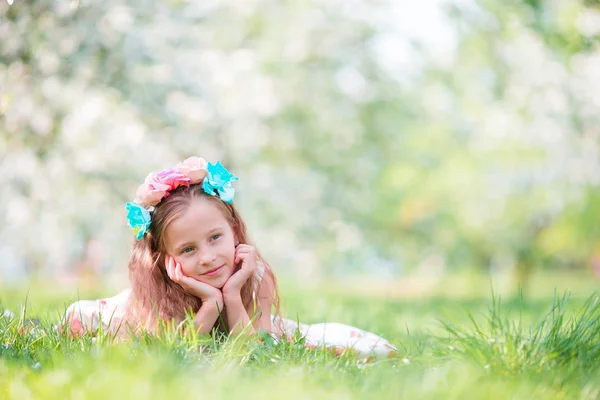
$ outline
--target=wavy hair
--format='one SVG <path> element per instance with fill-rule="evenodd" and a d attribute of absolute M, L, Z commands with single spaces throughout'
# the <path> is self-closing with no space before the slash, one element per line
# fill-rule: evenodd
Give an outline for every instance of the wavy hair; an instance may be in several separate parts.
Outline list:
<path fill-rule="evenodd" d="M 212 196 L 204 192 L 201 183 L 185 187 L 180 187 L 174 190 L 156 206 L 152 213 L 152 220 L 148 233 L 138 241 L 134 241 L 128 266 L 130 283 L 132 289 L 128 311 L 125 318 L 127 325 L 141 328 L 154 333 L 158 331 L 161 321 L 179 323 L 183 321 L 187 312 L 197 313 L 203 303 L 199 298 L 188 293 L 177 283 L 173 282 L 168 276 L 165 265 L 166 253 L 165 231 L 168 225 L 188 208 L 192 202 L 201 199 L 212 202 L 223 213 L 241 244 L 251 244 L 247 232 L 246 225 L 234 205 L 226 203 L 216 196 Z M 241 290 L 241 297 L 245 308 L 252 319 L 255 308 L 254 302 L 260 289 L 262 279 L 254 275 L 244 285 Z M 279 296 L 275 277 L 269 265 L 257 250 L 259 259 L 265 266 L 263 277 L 269 276 L 274 283 L 273 303 L 276 315 L 279 315 Z M 213 331 L 227 335 L 229 331 L 225 309 L 213 327 Z M 235 267 L 235 272 L 239 271 L 241 263 Z M 262 310 L 270 313 L 272 310 Z"/>

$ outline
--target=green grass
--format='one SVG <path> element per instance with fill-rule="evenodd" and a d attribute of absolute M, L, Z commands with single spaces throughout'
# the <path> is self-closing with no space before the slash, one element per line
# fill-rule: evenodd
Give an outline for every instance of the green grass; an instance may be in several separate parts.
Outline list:
<path fill-rule="evenodd" d="M 290 343 L 267 340 L 263 337 L 233 337 L 222 343 L 203 337 L 166 332 L 158 337 L 140 337 L 130 342 L 114 344 L 107 336 L 69 338 L 52 329 L 59 315 L 78 295 L 72 291 L 42 289 L 34 285 L 28 288 L 6 288 L 0 298 L 0 308 L 6 307 L 16 314 L 13 318 L 0 317 L 0 399 L 75 398 L 95 399 L 118 398 L 160 399 L 169 397 L 218 398 L 310 398 L 345 399 L 354 398 L 527 399 L 537 397 L 548 399 L 600 399 L 600 297 L 587 280 L 571 295 L 556 294 L 552 288 L 540 290 L 532 298 L 492 295 L 454 296 L 437 292 L 416 298 L 385 298 L 377 293 L 328 286 L 308 288 L 285 283 L 281 285 L 285 316 L 308 323 L 329 321 L 344 322 L 382 335 L 398 346 L 400 353 L 397 358 L 364 363 L 347 354 L 337 357 L 325 350 L 306 350 L 299 336 Z M 112 293 L 99 289 L 79 297 L 94 298 Z"/>

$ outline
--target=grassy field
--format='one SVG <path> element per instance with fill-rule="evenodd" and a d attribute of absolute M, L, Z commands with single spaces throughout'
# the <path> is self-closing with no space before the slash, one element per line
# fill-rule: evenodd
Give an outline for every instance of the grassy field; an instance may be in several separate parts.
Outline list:
<path fill-rule="evenodd" d="M 77 298 L 94 298 L 111 293 L 101 288 L 77 293 L 76 288 L 58 288 L 42 284 L 5 288 L 0 293 L 0 314 L 7 308 L 15 315 L 0 317 L 0 399 L 92 399 L 119 398 L 158 399 L 170 397 L 207 398 L 225 398 L 348 399 L 352 398 L 529 399 L 600 399 L 600 319 L 599 284 L 589 276 L 539 275 L 532 280 L 533 286 L 526 297 L 512 295 L 507 287 L 494 284 L 494 296 L 488 277 L 454 277 L 441 280 L 413 280 L 381 283 L 361 280 L 322 284 L 300 285 L 294 282 L 281 282 L 284 316 L 309 323 L 331 321 L 347 323 L 384 336 L 400 349 L 398 357 L 364 363 L 347 354 L 337 357 L 325 350 L 306 350 L 299 336 L 291 343 L 260 342 L 257 337 L 239 337 L 220 343 L 204 338 L 166 334 L 161 337 L 146 337 L 125 343 L 113 344 L 102 335 L 72 339 L 60 334 L 52 327 L 68 304 Z M 39 324 L 32 330 L 29 318 L 38 318 Z"/>

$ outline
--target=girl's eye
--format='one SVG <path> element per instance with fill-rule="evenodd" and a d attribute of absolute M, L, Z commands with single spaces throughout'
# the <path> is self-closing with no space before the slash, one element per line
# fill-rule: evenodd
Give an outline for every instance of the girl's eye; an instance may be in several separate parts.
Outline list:
<path fill-rule="evenodd" d="M 192 251 L 193 251 L 193 247 L 187 247 L 183 249 L 182 252 L 183 253 L 188 253 Z"/>
<path fill-rule="evenodd" d="M 211 239 L 212 240 L 217 240 L 220 236 L 221 238 L 221 234 L 216 234 L 212 236 Z"/>

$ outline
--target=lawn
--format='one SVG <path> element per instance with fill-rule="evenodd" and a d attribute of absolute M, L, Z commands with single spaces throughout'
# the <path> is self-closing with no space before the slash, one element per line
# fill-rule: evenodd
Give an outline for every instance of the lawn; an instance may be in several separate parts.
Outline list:
<path fill-rule="evenodd" d="M 111 294 L 106 289 L 80 290 L 41 284 L 3 288 L 0 297 L 0 308 L 13 311 L 0 318 L 0 399 L 96 399 L 133 398 L 142 399 L 179 398 L 340 398 L 418 398 L 463 399 L 468 398 L 527 399 L 537 397 L 548 399 L 600 399 L 600 306 L 597 281 L 588 276 L 541 275 L 534 278 L 535 286 L 524 296 L 513 295 L 501 285 L 491 285 L 487 278 L 455 277 L 432 282 L 416 280 L 380 283 L 364 280 L 305 285 L 285 281 L 281 283 L 284 316 L 309 323 L 330 321 L 343 322 L 383 335 L 399 348 L 398 357 L 367 362 L 357 361 L 350 352 L 337 357 L 324 349 L 308 350 L 303 347 L 301 336 L 290 342 L 274 342 L 264 337 L 233 337 L 222 344 L 205 337 L 183 336 L 167 332 L 159 337 L 140 337 L 129 342 L 114 344 L 101 333 L 95 337 L 69 338 L 52 328 L 65 306 L 77 297 L 88 298 Z M 38 323 L 32 330 L 32 318 Z"/>

